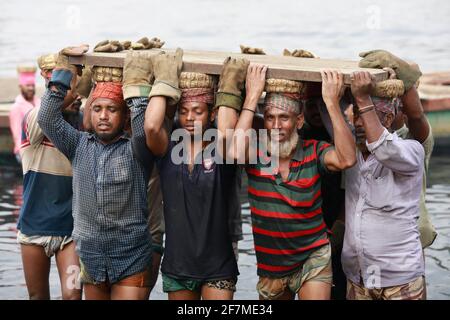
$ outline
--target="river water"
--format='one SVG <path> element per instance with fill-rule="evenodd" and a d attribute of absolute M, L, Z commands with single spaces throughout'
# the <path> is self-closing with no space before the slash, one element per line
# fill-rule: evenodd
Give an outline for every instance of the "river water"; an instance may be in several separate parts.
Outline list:
<path fill-rule="evenodd" d="M 144 1 L 133 0 L 125 1 L 116 0 L 104 1 L 72 0 L 50 1 L 17 0 L 19 1 L 0 1 L 0 77 L 14 77 L 17 63 L 34 62 L 37 56 L 45 53 L 56 52 L 64 46 L 82 43 L 93 45 L 103 39 L 136 40 L 143 36 L 157 36 L 166 41 L 166 47 L 172 48 L 178 46 L 189 49 L 239 51 L 239 44 L 263 47 L 268 54 L 280 54 L 284 48 L 302 48 L 310 50 L 323 58 L 357 59 L 359 51 L 377 48 L 385 48 L 419 64 L 424 72 L 450 70 L 450 30 L 448 20 L 450 13 L 450 2 L 442 0 L 414 0 L 388 1 L 376 0 L 314 1 L 278 0 L 217 1 L 209 0 L 185 1 L 164 0 Z M 441 155 L 432 158 L 428 183 L 427 204 L 433 221 L 437 228 L 439 235 L 432 247 L 426 249 L 426 270 L 429 299 L 450 299 L 450 157 Z M 0 166 L 0 299 L 27 299 L 27 294 L 22 270 L 19 247 L 16 243 L 16 222 L 21 202 L 22 189 L 20 172 Z M 244 197 L 243 212 L 245 238 L 240 243 L 240 275 L 236 299 L 257 299 L 255 288 L 257 279 L 248 205 Z M 58 276 L 54 264 L 51 273 L 51 298 L 59 298 Z M 166 299 L 159 279 L 151 298 L 156 299 Z"/>
<path fill-rule="evenodd" d="M 427 194 L 426 201 L 432 220 L 436 227 L 439 234 L 433 245 L 425 250 L 426 260 L 426 277 L 429 299 L 450 299 L 450 219 L 449 215 L 450 209 L 450 161 L 448 156 L 440 155 L 431 158 Z M 16 223 L 22 199 L 22 182 L 20 172 L 7 168 L 0 168 L 0 299 L 27 299 L 27 292 L 24 280 L 19 246 L 16 242 Z M 250 213 L 247 200 L 244 195 L 242 199 L 243 207 L 243 224 L 244 240 L 239 242 L 239 266 L 240 274 L 235 299 L 258 299 L 255 289 L 257 280 L 256 271 L 256 262 L 251 231 Z M 53 262 L 50 278 L 52 299 L 60 298 L 59 280 L 55 264 Z M 151 295 L 151 299 L 167 299 L 163 291 L 160 277 Z"/>

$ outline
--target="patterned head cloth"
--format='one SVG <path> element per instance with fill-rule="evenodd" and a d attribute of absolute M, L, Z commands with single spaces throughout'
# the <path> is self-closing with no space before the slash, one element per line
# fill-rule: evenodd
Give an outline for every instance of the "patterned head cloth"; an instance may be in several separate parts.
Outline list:
<path fill-rule="evenodd" d="M 400 103 L 401 102 L 399 98 L 386 98 L 376 97 L 372 96 L 371 98 L 376 110 L 377 110 L 386 114 L 392 113 L 395 115 L 397 114 Z"/>
<path fill-rule="evenodd" d="M 211 106 L 214 102 L 214 89 L 212 88 L 188 88 L 186 89 L 182 89 L 181 97 L 180 100 L 180 104 L 182 104 L 188 102 L 198 102 L 205 103 Z"/>
<path fill-rule="evenodd" d="M 124 102 L 124 100 L 122 90 L 122 84 L 117 82 L 98 82 L 96 85 L 94 90 L 92 94 L 92 101 L 94 101 L 98 98 L 107 98 L 112 100 L 120 104 Z"/>
<path fill-rule="evenodd" d="M 274 107 L 283 110 L 292 112 L 296 114 L 301 114 L 301 95 L 296 93 L 267 93 L 265 98 L 264 105 L 264 109 Z"/>

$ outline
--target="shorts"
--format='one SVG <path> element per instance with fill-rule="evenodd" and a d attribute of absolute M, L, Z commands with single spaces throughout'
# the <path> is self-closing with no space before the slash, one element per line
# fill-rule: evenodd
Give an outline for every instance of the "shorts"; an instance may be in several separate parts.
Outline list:
<path fill-rule="evenodd" d="M 406 284 L 402 285 L 383 288 L 376 288 L 370 289 L 366 288 L 362 285 L 354 283 L 347 279 L 347 300 L 426 300 L 426 288 L 424 276 L 422 276 Z"/>
<path fill-rule="evenodd" d="M 36 235 L 32 236 L 28 236 L 18 231 L 17 238 L 17 242 L 22 245 L 35 245 L 43 247 L 46 255 L 50 258 L 55 255 L 58 250 L 63 250 L 65 246 L 73 241 L 72 236 L 42 236 Z"/>
<path fill-rule="evenodd" d="M 112 284 L 108 281 L 102 282 L 97 282 L 90 276 L 80 258 L 80 282 L 84 284 L 89 284 L 99 286 L 103 286 L 110 287 L 111 285 L 115 285 L 133 287 L 143 288 L 150 287 L 151 283 L 151 267 L 150 267 L 143 271 L 126 277 Z"/>
<path fill-rule="evenodd" d="M 167 293 L 170 292 L 174 292 L 183 290 L 196 291 L 200 291 L 203 285 L 213 288 L 221 290 L 228 290 L 234 292 L 236 291 L 236 286 L 237 280 L 235 279 L 218 280 L 210 281 L 193 280 L 187 279 L 175 279 L 164 274 L 162 275 L 163 283 L 163 291 Z"/>
<path fill-rule="evenodd" d="M 281 297 L 288 288 L 293 293 L 296 295 L 306 281 L 318 281 L 328 283 L 331 285 L 333 280 L 331 258 L 331 247 L 329 243 L 313 251 L 306 261 L 293 273 L 287 276 L 280 278 L 264 277 L 260 277 L 257 286 L 258 293 L 263 300 L 275 300 Z"/>

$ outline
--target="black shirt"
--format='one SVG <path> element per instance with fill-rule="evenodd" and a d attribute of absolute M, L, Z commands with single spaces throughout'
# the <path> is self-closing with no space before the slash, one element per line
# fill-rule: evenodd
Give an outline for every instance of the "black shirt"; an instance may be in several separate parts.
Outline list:
<path fill-rule="evenodd" d="M 164 205 L 164 216 L 166 228 L 166 234 L 165 251 L 162 264 L 161 272 L 173 278 L 206 281 L 236 278 L 239 273 L 233 250 L 229 229 L 229 207 L 231 197 L 235 197 L 236 193 L 232 192 L 238 170 L 235 165 L 216 164 L 212 158 L 203 159 L 202 164 L 195 164 L 191 173 L 186 163 L 176 164 L 172 161 L 171 154 L 177 142 L 171 142 L 166 155 L 157 161 L 160 174 Z"/>

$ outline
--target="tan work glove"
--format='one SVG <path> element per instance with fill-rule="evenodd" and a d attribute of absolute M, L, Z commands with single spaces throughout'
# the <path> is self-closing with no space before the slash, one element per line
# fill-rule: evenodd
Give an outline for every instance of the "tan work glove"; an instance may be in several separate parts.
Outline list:
<path fill-rule="evenodd" d="M 72 73 L 76 75 L 77 74 L 81 76 L 82 72 L 82 70 L 80 66 L 76 66 L 69 63 L 69 56 L 81 56 L 88 51 L 89 47 L 86 43 L 82 45 L 78 46 L 67 47 L 61 50 L 58 54 L 58 56 L 54 70 L 55 71 L 64 69 L 67 70 L 71 71 Z"/>
<path fill-rule="evenodd" d="M 154 81 L 152 61 L 149 54 L 145 52 L 134 52 L 132 51 L 127 53 L 124 63 L 123 74 L 123 91 L 124 99 L 135 97 L 148 97 L 152 88 L 151 83 Z"/>
<path fill-rule="evenodd" d="M 122 43 L 118 41 L 114 40 L 113 41 L 107 40 L 106 40 L 99 42 L 94 48 L 94 52 L 119 52 L 124 50 L 124 47 Z"/>
<path fill-rule="evenodd" d="M 80 56 L 87 52 L 89 48 L 89 46 L 85 44 L 75 47 L 67 47 L 59 52 L 55 67 L 52 74 L 51 82 L 56 83 L 63 85 L 68 89 L 72 89 L 72 96 L 76 96 L 77 75 L 82 76 L 82 70 L 81 66 L 73 65 L 69 63 L 69 56 Z M 70 80 L 67 74 L 60 72 L 62 70 L 67 70 L 71 72 Z"/>
<path fill-rule="evenodd" d="M 129 50 L 131 47 L 132 42 L 127 40 L 126 41 L 122 41 L 121 44 L 123 48 L 123 50 Z"/>
<path fill-rule="evenodd" d="M 155 80 L 155 81 L 150 93 L 149 98 L 156 96 L 166 96 L 169 106 L 177 104 L 181 95 L 181 91 L 179 88 L 179 79 L 181 72 L 183 61 L 182 63 L 183 50 L 177 47 L 175 54 L 170 54 L 163 52 L 159 54 L 151 56 Z"/>
<path fill-rule="evenodd" d="M 238 59 L 227 57 L 224 62 L 222 71 L 220 77 L 216 99 L 215 108 L 222 106 L 224 106 L 232 108 L 239 112 L 241 109 L 243 103 L 242 92 L 245 86 L 244 84 L 249 63 L 248 59 Z"/>
<path fill-rule="evenodd" d="M 141 49 L 145 49 L 160 48 L 164 45 L 165 42 L 160 40 L 160 39 L 155 37 L 150 40 L 146 37 L 144 37 L 137 41 L 138 44 L 142 44 L 142 48 Z M 135 49 L 135 50 L 139 50 L 139 49 Z"/>
<path fill-rule="evenodd" d="M 247 46 L 241 45 L 240 44 L 241 53 L 248 54 L 253 54 L 266 55 L 262 48 L 255 48 Z"/>
<path fill-rule="evenodd" d="M 78 81 L 76 88 L 76 92 L 83 97 L 86 98 L 89 96 L 91 90 L 93 85 L 92 78 L 92 73 L 91 68 L 87 67 L 85 67 L 82 71 L 82 75 L 80 79 Z"/>
<path fill-rule="evenodd" d="M 409 90 L 413 86 L 414 86 L 422 74 L 419 68 L 412 66 L 405 61 L 399 58 L 387 51 L 383 50 L 371 50 L 373 51 L 363 52 L 358 55 L 363 58 L 359 63 L 359 66 L 363 68 L 390 68 L 394 70 L 398 78 L 404 82 L 405 91 Z"/>
<path fill-rule="evenodd" d="M 287 49 L 284 49 L 283 54 L 283 56 L 289 56 L 305 58 L 316 58 L 316 56 L 312 53 L 306 50 L 300 49 L 295 49 L 295 50 L 291 52 Z"/>

